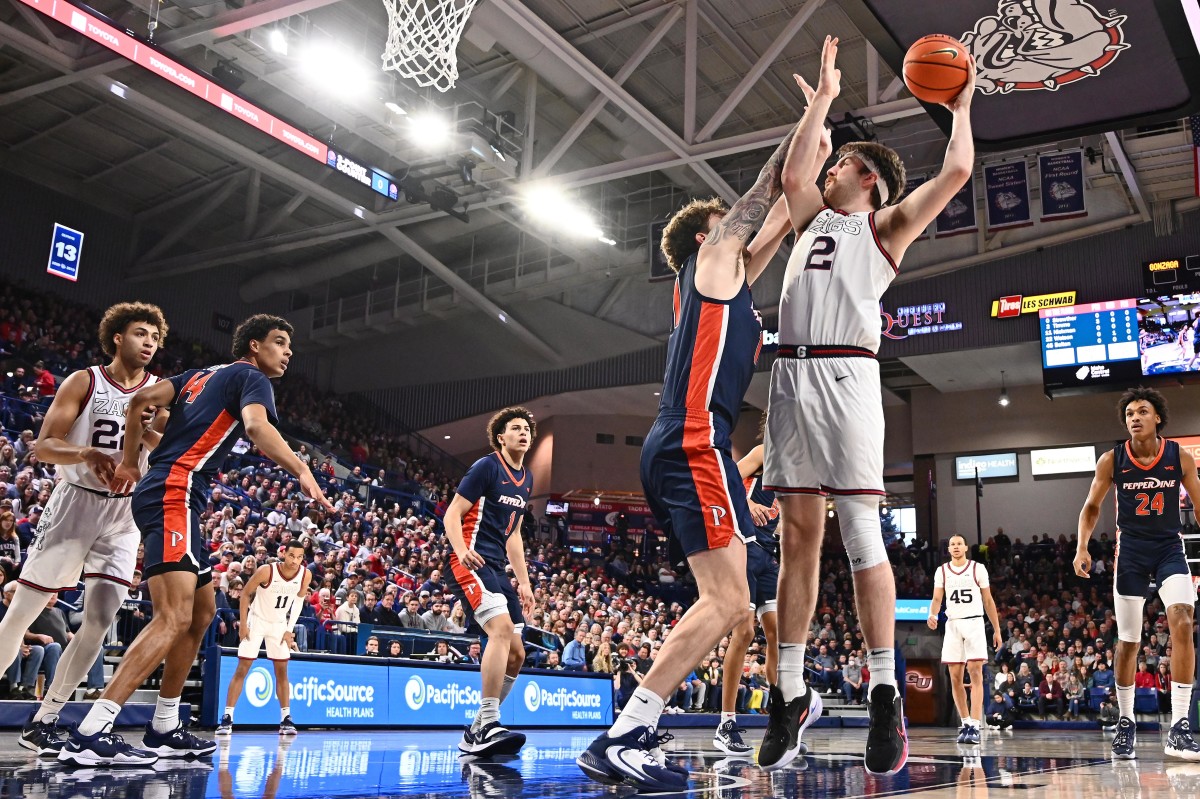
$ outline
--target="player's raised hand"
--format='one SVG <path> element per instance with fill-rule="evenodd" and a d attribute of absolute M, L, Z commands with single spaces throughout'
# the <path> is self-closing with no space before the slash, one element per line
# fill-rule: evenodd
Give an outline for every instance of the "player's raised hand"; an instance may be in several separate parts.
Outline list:
<path fill-rule="evenodd" d="M 961 92 L 955 97 L 942 105 L 953 112 L 960 110 L 969 111 L 974 96 L 976 85 L 976 62 L 973 56 L 968 56 L 969 61 L 968 76 L 967 82 Z"/>
<path fill-rule="evenodd" d="M 333 511 L 334 507 L 324 494 L 320 486 L 311 472 L 305 469 L 298 479 L 301 490 L 306 495 L 329 511 Z"/>
<path fill-rule="evenodd" d="M 839 41 L 837 37 L 826 36 L 823 45 L 821 61 L 821 72 L 816 94 L 832 99 L 837 97 L 840 93 L 840 86 L 841 72 L 835 65 Z"/>
<path fill-rule="evenodd" d="M 936 630 L 938 626 L 938 615 L 930 615 L 927 619 L 927 626 L 932 630 Z"/>
<path fill-rule="evenodd" d="M 1080 577 L 1086 579 L 1090 579 L 1090 572 L 1092 565 L 1092 559 L 1089 553 L 1085 550 L 1077 550 L 1073 563 L 1075 574 Z"/>
<path fill-rule="evenodd" d="M 108 482 L 110 492 L 118 494 L 125 494 L 130 492 L 141 476 L 139 468 L 135 466 L 131 466 L 121 463 L 115 467 L 114 471 Z"/>
<path fill-rule="evenodd" d="M 116 460 L 109 455 L 94 448 L 90 447 L 84 450 L 83 459 L 86 466 L 103 484 L 109 485 L 118 464 Z"/>

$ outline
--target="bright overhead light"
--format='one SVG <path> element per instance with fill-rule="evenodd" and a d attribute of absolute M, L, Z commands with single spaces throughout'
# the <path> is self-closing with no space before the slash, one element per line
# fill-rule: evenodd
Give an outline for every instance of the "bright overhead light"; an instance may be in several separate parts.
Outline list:
<path fill-rule="evenodd" d="M 110 86 L 110 91 L 115 95 L 122 98 L 126 98 L 127 87 L 119 82 L 112 82 Z"/>
<path fill-rule="evenodd" d="M 410 138 L 413 143 L 423 148 L 433 150 L 446 148 L 450 143 L 452 132 L 451 123 L 446 117 L 437 112 L 425 111 L 408 116 Z"/>
<path fill-rule="evenodd" d="M 308 47 L 300 58 L 301 70 L 307 78 L 324 91 L 332 95 L 346 97 L 357 97 L 365 93 L 372 84 L 374 76 L 366 62 L 357 56 L 335 45 L 328 43 L 318 43 Z"/>
<path fill-rule="evenodd" d="M 598 495 L 594 497 L 593 502 L 594 506 L 599 506 L 601 502 L 601 500 L 599 496 Z"/>
<path fill-rule="evenodd" d="M 401 116 L 407 115 L 407 111 L 396 102 L 393 100 L 387 100 L 384 104 L 388 111 L 394 114 Z"/>
<path fill-rule="evenodd" d="M 450 440 L 452 436 L 448 435 L 444 435 L 444 439 L 446 440 Z"/>
<path fill-rule="evenodd" d="M 288 41 L 286 36 L 281 29 L 276 28 L 270 31 L 268 35 L 268 44 L 271 50 L 276 53 L 282 55 L 287 55 L 288 51 Z"/>
<path fill-rule="evenodd" d="M 602 231 L 589 213 L 556 188 L 544 185 L 529 187 L 524 194 L 524 206 L 527 214 L 537 221 L 576 236 L 594 239 L 609 245 L 615 245 L 616 241 L 609 237 Z"/>

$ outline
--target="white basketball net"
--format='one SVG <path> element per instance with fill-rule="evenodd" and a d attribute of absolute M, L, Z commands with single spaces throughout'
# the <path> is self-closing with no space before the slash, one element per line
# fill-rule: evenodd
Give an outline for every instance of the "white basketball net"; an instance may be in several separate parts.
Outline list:
<path fill-rule="evenodd" d="M 389 34 L 382 60 L 384 70 L 393 70 L 403 77 L 413 79 L 422 87 L 432 86 L 443 92 L 454 86 L 458 77 L 456 58 L 456 49 L 468 18 L 478 0 L 383 0 L 389 19 Z"/>

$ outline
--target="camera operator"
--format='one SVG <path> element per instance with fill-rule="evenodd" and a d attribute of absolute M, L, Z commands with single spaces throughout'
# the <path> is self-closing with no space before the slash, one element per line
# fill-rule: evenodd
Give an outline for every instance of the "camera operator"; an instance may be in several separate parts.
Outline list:
<path fill-rule="evenodd" d="M 642 684 L 643 676 L 638 669 L 638 661 L 629 655 L 627 647 L 620 653 L 613 653 L 611 657 L 614 677 L 613 678 L 614 686 L 617 691 L 617 708 L 622 708 L 638 687 Z"/>

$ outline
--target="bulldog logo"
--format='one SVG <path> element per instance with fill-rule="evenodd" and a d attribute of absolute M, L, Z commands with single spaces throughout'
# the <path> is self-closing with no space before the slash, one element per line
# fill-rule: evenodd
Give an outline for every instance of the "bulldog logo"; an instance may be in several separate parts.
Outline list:
<path fill-rule="evenodd" d="M 1087 77 L 1096 76 L 1129 46 L 1124 40 L 1122 25 L 1127 17 L 1123 15 L 1105 17 L 1085 0 L 999 0 L 997 15 L 981 18 L 972 30 L 959 37 L 977 62 L 977 86 L 985 94 L 1008 93 L 1014 90 L 1056 90 L 1061 87 Z"/>

